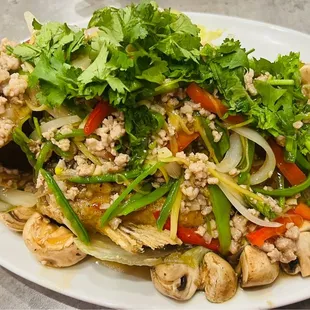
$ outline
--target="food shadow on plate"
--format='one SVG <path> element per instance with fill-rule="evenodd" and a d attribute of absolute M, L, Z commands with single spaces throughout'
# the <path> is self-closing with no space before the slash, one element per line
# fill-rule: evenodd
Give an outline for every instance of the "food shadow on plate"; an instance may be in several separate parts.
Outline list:
<path fill-rule="evenodd" d="M 125 265 L 114 262 L 102 261 L 95 258 L 88 257 L 88 262 L 91 263 L 95 264 L 97 271 L 101 273 L 106 273 L 107 269 L 122 273 L 128 277 L 128 279 L 132 279 L 135 281 L 151 281 L 150 270 L 150 268 L 145 266 L 133 266 Z"/>

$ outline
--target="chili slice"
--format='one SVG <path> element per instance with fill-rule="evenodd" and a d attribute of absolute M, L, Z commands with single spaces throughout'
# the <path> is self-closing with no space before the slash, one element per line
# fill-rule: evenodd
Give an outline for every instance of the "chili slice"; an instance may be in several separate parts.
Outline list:
<path fill-rule="evenodd" d="M 107 101 L 99 101 L 96 106 L 90 114 L 85 125 L 84 130 L 85 135 L 89 135 L 93 133 L 100 125 L 104 118 L 105 118 L 112 112 L 112 108 Z"/>

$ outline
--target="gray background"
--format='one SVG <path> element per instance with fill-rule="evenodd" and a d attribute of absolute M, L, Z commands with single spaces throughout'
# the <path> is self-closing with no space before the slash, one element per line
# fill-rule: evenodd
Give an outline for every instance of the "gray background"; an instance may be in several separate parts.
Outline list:
<path fill-rule="evenodd" d="M 159 4 L 163 7 L 172 7 L 176 9 L 184 11 L 207 12 L 235 16 L 267 22 L 295 29 L 303 32 L 310 33 L 310 0 L 197 0 L 158 0 Z M 0 37 L 8 36 L 11 39 L 23 39 L 28 35 L 23 20 L 23 12 L 28 10 L 32 12 L 39 20 L 43 21 L 52 19 L 72 23 L 77 16 L 88 16 L 93 10 L 106 5 L 112 5 L 116 6 L 125 5 L 132 1 L 92 0 L 0 0 Z M 0 309 L 100 309 L 100 307 L 76 300 L 51 291 L 43 288 L 23 279 L 0 267 Z M 285 307 L 285 309 L 310 309 L 310 300 Z M 76 15 L 71 15 L 73 11 Z"/>

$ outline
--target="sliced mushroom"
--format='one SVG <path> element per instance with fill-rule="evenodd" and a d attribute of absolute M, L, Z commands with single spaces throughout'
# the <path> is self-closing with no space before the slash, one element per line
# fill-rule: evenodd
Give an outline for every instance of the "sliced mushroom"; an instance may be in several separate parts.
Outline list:
<path fill-rule="evenodd" d="M 30 217 L 34 214 L 35 210 L 34 208 L 23 207 L 19 207 L 9 212 L 0 214 L 0 221 L 1 221 L 8 227 L 12 230 L 19 232 L 22 232 L 27 221 Z"/>
<path fill-rule="evenodd" d="M 301 77 L 302 84 L 310 84 L 310 64 L 306 64 L 300 69 Z"/>
<path fill-rule="evenodd" d="M 275 281 L 279 274 L 279 263 L 271 263 L 266 253 L 254 247 L 247 245 L 244 249 L 243 253 L 241 254 L 239 266 L 238 266 L 242 274 L 241 285 L 243 287 L 252 287 L 266 285 L 271 283 Z"/>
<path fill-rule="evenodd" d="M 157 290 L 164 295 L 180 301 L 188 300 L 193 296 L 200 285 L 200 267 L 199 267 L 204 256 L 209 250 L 202 247 L 197 247 L 187 251 L 181 255 L 176 253 L 172 254 L 165 258 L 164 262 L 151 269 L 151 274 L 152 280 Z"/>
<path fill-rule="evenodd" d="M 23 238 L 27 247 L 37 258 L 43 265 L 54 267 L 66 267 L 74 265 L 83 259 L 86 255 L 78 249 L 74 242 L 74 236 L 71 231 L 64 227 L 53 223 L 46 217 L 36 212 L 30 218 L 25 225 L 23 232 Z"/>
<path fill-rule="evenodd" d="M 225 302 L 234 296 L 237 290 L 237 276 L 234 270 L 229 263 L 219 256 L 212 252 L 208 252 L 204 257 L 202 267 L 201 269 L 202 273 L 202 281 L 207 299 L 212 302 L 217 303 Z"/>
<path fill-rule="evenodd" d="M 193 268 L 185 264 L 171 264 L 161 264 L 152 269 L 151 270 L 151 274 L 152 280 L 157 290 L 164 295 L 172 298 L 178 300 L 189 300 L 195 293 L 198 287 L 199 283 L 199 266 Z"/>
<path fill-rule="evenodd" d="M 304 220 L 302 225 L 303 226 L 299 227 L 300 232 L 303 232 L 310 231 L 310 221 L 306 220 Z"/>
<path fill-rule="evenodd" d="M 301 270 L 298 258 L 288 263 L 281 263 L 282 270 L 289 275 L 294 275 L 298 274 Z"/>
<path fill-rule="evenodd" d="M 310 232 L 301 232 L 297 243 L 297 254 L 299 261 L 301 273 L 302 277 L 305 277 L 310 276 Z"/>

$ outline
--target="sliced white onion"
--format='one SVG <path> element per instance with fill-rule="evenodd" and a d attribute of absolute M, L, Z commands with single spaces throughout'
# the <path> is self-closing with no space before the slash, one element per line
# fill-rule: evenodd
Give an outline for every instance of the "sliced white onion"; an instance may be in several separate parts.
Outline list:
<path fill-rule="evenodd" d="M 275 168 L 276 164 L 276 160 L 273 152 L 271 148 L 265 139 L 259 134 L 255 131 L 249 128 L 244 127 L 242 128 L 237 128 L 231 129 L 236 132 L 240 135 L 245 137 L 254 142 L 263 148 L 266 152 L 266 157 L 264 163 L 259 170 L 251 175 L 250 179 L 250 183 L 251 185 L 255 185 L 263 182 L 267 179 L 271 177 Z"/>
<path fill-rule="evenodd" d="M 157 153 L 159 154 L 157 155 L 159 162 L 162 158 L 163 159 L 169 158 L 173 156 L 172 152 L 166 147 L 161 147 L 163 148 L 158 149 Z"/>
<path fill-rule="evenodd" d="M 164 168 L 169 176 L 175 179 L 179 178 L 181 176 L 182 170 L 180 165 L 176 162 L 170 162 L 164 166 Z"/>
<path fill-rule="evenodd" d="M 72 115 L 74 116 L 67 116 L 55 119 L 41 125 L 41 132 L 44 133 L 50 130 L 51 129 L 56 129 L 62 127 L 62 126 L 71 124 L 76 123 L 81 121 L 80 117 L 76 115 Z M 31 139 L 35 140 L 39 139 L 38 135 L 37 135 L 36 131 L 33 131 L 30 136 Z"/>
<path fill-rule="evenodd" d="M 65 117 L 72 115 L 69 110 L 62 106 L 59 107 L 55 108 L 52 108 L 54 109 L 48 108 L 46 110 L 47 112 L 56 119 L 56 118 L 60 118 Z"/>
<path fill-rule="evenodd" d="M 221 172 L 223 173 L 227 173 L 236 167 L 240 162 L 242 158 L 242 144 L 239 136 L 237 133 L 233 133 L 230 137 L 230 147 L 228 151 L 226 153 L 223 159 L 220 163 L 216 165 L 216 169 Z"/>
<path fill-rule="evenodd" d="M 32 207 L 37 203 L 37 197 L 32 193 L 14 189 L 6 189 L 1 187 L 0 190 L 0 200 L 13 206 Z"/>
<path fill-rule="evenodd" d="M 82 121 L 78 127 L 80 129 L 84 129 L 85 126 L 89 116 L 88 114 Z"/>
<path fill-rule="evenodd" d="M 251 214 L 243 203 L 243 202 L 238 199 L 228 187 L 222 184 L 219 184 L 219 186 L 225 195 L 231 203 L 238 211 L 241 214 L 250 221 L 256 224 L 257 225 L 265 227 L 279 227 L 283 225 L 281 224 L 276 222 L 272 222 L 266 221 L 254 216 L 255 215 Z"/>
<path fill-rule="evenodd" d="M 55 128 L 59 128 L 65 125 L 76 123 L 81 121 L 81 119 L 79 116 L 75 115 L 71 116 L 68 116 L 60 118 L 58 118 L 43 124 L 42 126 L 41 124 L 41 129 L 42 133 L 49 131 L 51 129 Z"/>
<path fill-rule="evenodd" d="M 5 212 L 9 211 L 9 210 L 14 208 L 14 206 L 12 206 L 12 205 L 2 201 L 0 201 L 0 214 L 1 212 Z"/>

